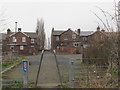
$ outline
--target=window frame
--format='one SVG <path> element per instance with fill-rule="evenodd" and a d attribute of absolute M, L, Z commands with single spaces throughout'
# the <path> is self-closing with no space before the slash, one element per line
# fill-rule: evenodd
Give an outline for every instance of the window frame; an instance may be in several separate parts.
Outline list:
<path fill-rule="evenodd" d="M 31 41 L 31 43 L 35 43 L 35 39 L 32 38 Z"/>
<path fill-rule="evenodd" d="M 22 37 L 22 42 L 26 42 L 26 37 Z"/>
<path fill-rule="evenodd" d="M 20 50 L 23 51 L 24 50 L 24 46 L 20 46 Z"/>
<path fill-rule="evenodd" d="M 72 39 L 76 39 L 77 37 L 75 33 L 72 34 Z"/>
<path fill-rule="evenodd" d="M 66 34 L 64 36 L 64 40 L 68 40 L 69 36 L 70 35 Z"/>
<path fill-rule="evenodd" d="M 12 38 L 12 42 L 17 42 L 17 40 L 15 36 L 13 37 Z"/>
<path fill-rule="evenodd" d="M 60 39 L 60 37 L 58 36 L 56 36 L 56 41 L 59 41 Z"/>
<path fill-rule="evenodd" d="M 74 44 L 74 47 L 79 47 L 79 42 L 74 42 L 73 46 Z"/>

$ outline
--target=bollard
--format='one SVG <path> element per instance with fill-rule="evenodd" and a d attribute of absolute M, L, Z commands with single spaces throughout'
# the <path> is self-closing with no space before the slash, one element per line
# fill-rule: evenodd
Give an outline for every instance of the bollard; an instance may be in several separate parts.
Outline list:
<path fill-rule="evenodd" d="M 23 61 L 23 73 L 24 71 L 23 76 L 23 88 L 27 88 L 28 86 L 28 61 Z"/>

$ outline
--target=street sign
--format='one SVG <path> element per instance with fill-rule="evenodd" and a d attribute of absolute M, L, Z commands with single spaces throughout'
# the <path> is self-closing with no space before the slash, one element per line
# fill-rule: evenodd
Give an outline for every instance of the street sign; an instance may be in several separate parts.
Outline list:
<path fill-rule="evenodd" d="M 29 71 L 27 70 L 28 68 L 28 61 L 23 61 L 23 71 L 25 72 Z"/>

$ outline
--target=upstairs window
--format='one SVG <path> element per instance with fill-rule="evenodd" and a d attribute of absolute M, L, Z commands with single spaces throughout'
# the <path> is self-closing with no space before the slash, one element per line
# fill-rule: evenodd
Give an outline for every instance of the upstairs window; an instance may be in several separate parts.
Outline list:
<path fill-rule="evenodd" d="M 76 33 L 72 34 L 72 39 L 76 39 L 76 34 L 74 34 Z"/>
<path fill-rule="evenodd" d="M 60 40 L 59 36 L 56 36 L 56 40 L 59 41 Z"/>
<path fill-rule="evenodd" d="M 66 35 L 65 33 L 64 40 L 68 40 L 69 37 L 67 33 Z"/>
<path fill-rule="evenodd" d="M 22 37 L 22 42 L 26 42 L 26 37 Z"/>
<path fill-rule="evenodd" d="M 34 39 L 31 39 L 31 43 L 34 43 Z"/>
<path fill-rule="evenodd" d="M 17 42 L 16 36 L 15 38 L 14 36 L 12 41 L 14 42 Z"/>

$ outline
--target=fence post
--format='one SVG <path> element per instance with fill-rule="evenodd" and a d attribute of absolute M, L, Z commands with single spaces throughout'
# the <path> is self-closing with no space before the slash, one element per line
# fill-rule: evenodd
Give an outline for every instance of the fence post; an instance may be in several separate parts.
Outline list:
<path fill-rule="evenodd" d="M 70 61 L 69 68 L 70 66 L 69 71 L 69 82 L 71 87 L 74 88 L 74 65 L 73 67 L 74 61 Z"/>
<path fill-rule="evenodd" d="M 24 70 L 23 77 L 23 88 L 27 88 L 28 86 L 28 61 L 23 61 L 23 72 Z"/>

